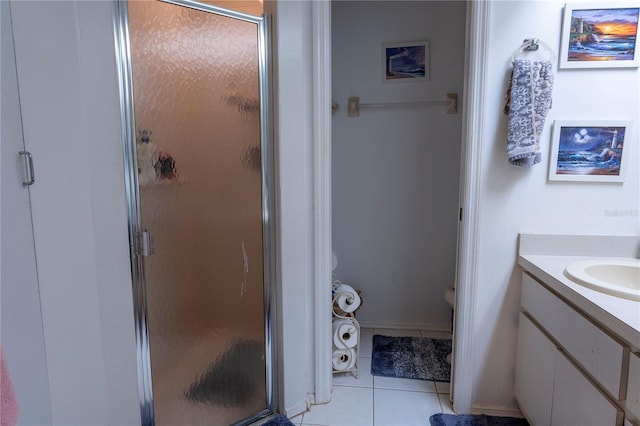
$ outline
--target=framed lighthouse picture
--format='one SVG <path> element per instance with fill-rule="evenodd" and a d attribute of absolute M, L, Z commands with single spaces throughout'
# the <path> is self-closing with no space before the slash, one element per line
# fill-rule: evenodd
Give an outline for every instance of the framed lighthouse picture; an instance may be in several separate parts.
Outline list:
<path fill-rule="evenodd" d="M 624 174 L 628 161 L 630 146 L 633 140 L 631 121 L 556 121 L 554 125 L 548 179 L 554 181 L 614 182 L 620 183 L 624 181 Z"/>
<path fill-rule="evenodd" d="M 640 55 L 637 51 L 638 25 L 640 14 L 640 2 L 636 1 L 621 3 L 611 2 L 573 3 L 565 4 L 559 68 L 607 68 L 638 67 L 640 63 Z"/>

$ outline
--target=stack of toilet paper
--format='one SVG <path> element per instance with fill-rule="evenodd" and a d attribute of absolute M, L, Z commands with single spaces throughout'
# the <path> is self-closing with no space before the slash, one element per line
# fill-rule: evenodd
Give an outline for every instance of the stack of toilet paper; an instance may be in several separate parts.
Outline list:
<path fill-rule="evenodd" d="M 357 348 L 359 341 L 359 325 L 354 318 L 344 318 L 336 317 L 333 321 L 333 353 L 332 362 L 334 371 L 347 371 L 355 368 L 357 360 Z"/>
<path fill-rule="evenodd" d="M 333 287 L 333 310 L 334 314 L 333 327 L 333 355 L 332 362 L 334 372 L 354 371 L 357 369 L 357 365 L 359 338 L 360 327 L 354 316 L 355 311 L 358 309 L 361 303 L 361 299 L 356 290 L 352 287 L 335 280 Z"/>
<path fill-rule="evenodd" d="M 343 284 L 336 280 L 333 287 L 334 297 L 334 311 L 337 307 L 339 309 L 338 314 L 351 314 L 357 310 L 361 303 L 361 299 L 356 290 L 347 284 Z"/>
<path fill-rule="evenodd" d="M 333 312 L 333 326 L 332 330 L 333 350 L 332 363 L 334 372 L 346 372 L 351 371 L 357 378 L 357 372 L 360 328 L 355 316 L 355 311 L 359 308 L 362 301 L 357 291 L 352 287 L 335 279 L 332 284 Z M 332 252 L 332 269 L 335 273 L 338 264 L 338 260 L 336 254 Z"/>

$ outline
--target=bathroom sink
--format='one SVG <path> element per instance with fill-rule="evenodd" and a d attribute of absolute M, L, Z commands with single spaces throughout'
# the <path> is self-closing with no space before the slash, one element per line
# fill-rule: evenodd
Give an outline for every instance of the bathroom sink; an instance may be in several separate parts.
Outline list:
<path fill-rule="evenodd" d="M 597 291 L 619 297 L 636 301 L 640 301 L 640 260 L 629 258 L 602 258 L 571 263 L 565 269 L 565 275 L 574 282 Z"/>

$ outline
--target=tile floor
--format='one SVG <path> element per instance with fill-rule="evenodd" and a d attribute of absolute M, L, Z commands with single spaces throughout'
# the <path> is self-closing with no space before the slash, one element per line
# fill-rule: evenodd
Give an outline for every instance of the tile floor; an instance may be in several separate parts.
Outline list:
<path fill-rule="evenodd" d="M 331 402 L 324 405 L 311 406 L 311 410 L 290 420 L 297 426 L 410 426 L 414 425 L 429 426 L 429 417 L 436 413 L 453 413 L 449 397 L 449 383 L 444 383 L 420 380 L 402 379 L 372 376 L 370 371 L 371 361 L 372 339 L 374 334 L 393 336 L 418 336 L 436 338 L 451 338 L 451 334 L 413 330 L 367 329 L 362 328 L 361 333 L 359 375 L 358 380 L 350 374 L 333 375 L 333 390 Z"/>

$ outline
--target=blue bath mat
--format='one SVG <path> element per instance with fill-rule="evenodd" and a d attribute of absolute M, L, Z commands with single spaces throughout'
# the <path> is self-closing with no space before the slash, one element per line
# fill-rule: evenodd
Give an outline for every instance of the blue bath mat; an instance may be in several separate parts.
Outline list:
<path fill-rule="evenodd" d="M 282 414 L 278 414 L 267 422 L 262 424 L 261 426 L 295 426 L 286 416 Z"/>
<path fill-rule="evenodd" d="M 443 414 L 441 413 L 432 415 L 429 420 L 431 426 L 528 426 L 529 424 L 526 420 L 521 418 L 503 417 L 480 415 L 461 415 Z"/>
<path fill-rule="evenodd" d="M 371 372 L 374 376 L 429 380 L 444 382 L 449 382 L 451 366 L 446 360 L 446 356 L 451 352 L 452 345 L 450 339 L 435 339 L 419 337 L 396 337 L 373 335 L 373 342 Z"/>

